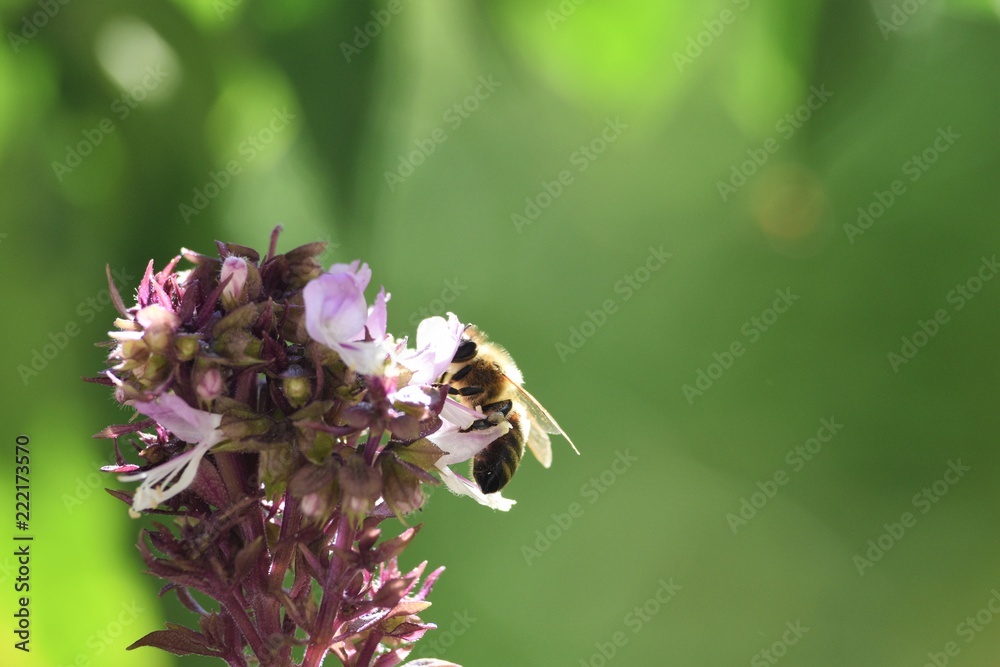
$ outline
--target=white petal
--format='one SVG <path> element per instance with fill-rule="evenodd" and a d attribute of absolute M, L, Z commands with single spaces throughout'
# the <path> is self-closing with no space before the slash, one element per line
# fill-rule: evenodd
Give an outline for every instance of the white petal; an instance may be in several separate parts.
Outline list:
<path fill-rule="evenodd" d="M 475 421 L 486 418 L 485 413 L 467 407 L 450 398 L 446 398 L 445 402 L 442 408 L 440 415 L 444 420 L 461 428 L 467 428 L 472 425 Z"/>
<path fill-rule="evenodd" d="M 385 371 L 387 358 L 389 354 L 384 341 L 358 341 L 342 344 L 331 341 L 328 346 L 338 354 L 347 366 L 364 375 L 382 375 Z"/>
<path fill-rule="evenodd" d="M 402 354 L 399 362 L 412 371 L 413 375 L 411 382 L 417 384 L 429 384 L 434 382 L 449 368 L 460 341 L 465 327 L 453 313 L 448 313 L 448 319 L 438 316 L 426 318 L 418 325 L 416 340 L 416 350 L 408 350 Z"/>
<path fill-rule="evenodd" d="M 215 443 L 206 441 L 177 457 L 148 471 L 132 475 L 120 476 L 120 480 L 126 482 L 144 479 L 134 494 L 132 508 L 136 512 L 153 508 L 183 491 L 192 483 L 196 476 L 201 461 L 204 456 Z"/>
<path fill-rule="evenodd" d="M 458 495 L 465 495 L 471 497 L 479 503 L 500 511 L 509 511 L 516 501 L 504 498 L 500 493 L 484 494 L 475 483 L 455 473 L 445 466 L 441 465 L 440 460 L 437 465 L 442 480 L 449 490 Z"/>
<path fill-rule="evenodd" d="M 438 394 L 434 388 L 424 385 L 408 385 L 397 391 L 391 393 L 388 397 L 389 402 L 394 404 L 398 402 L 413 405 L 420 405 L 429 408 L 434 399 Z"/>
<path fill-rule="evenodd" d="M 175 329 L 180 325 L 180 318 L 174 313 L 167 310 L 159 304 L 152 304 L 138 311 L 135 318 L 138 323 L 145 329 L 157 326 L 165 325 Z"/>
<path fill-rule="evenodd" d="M 427 439 L 447 453 L 437 462 L 443 465 L 451 465 L 469 460 L 477 454 L 485 447 L 509 431 L 510 425 L 505 421 L 496 426 L 486 429 L 463 432 L 455 425 L 445 421 L 437 431 L 427 436 Z"/>
<path fill-rule="evenodd" d="M 122 341 L 137 340 L 141 340 L 145 333 L 144 331 L 113 331 L 108 333 L 110 338 Z"/>
<path fill-rule="evenodd" d="M 152 402 L 133 401 L 129 402 L 139 411 L 152 418 L 182 441 L 194 444 L 194 448 L 148 471 L 120 477 L 120 481 L 144 480 L 134 494 L 131 513 L 135 516 L 136 512 L 152 508 L 186 489 L 195 478 L 202 458 L 213 446 L 223 440 L 224 436 L 219 429 L 222 415 L 191 408 L 181 397 L 171 392 L 159 396 Z"/>

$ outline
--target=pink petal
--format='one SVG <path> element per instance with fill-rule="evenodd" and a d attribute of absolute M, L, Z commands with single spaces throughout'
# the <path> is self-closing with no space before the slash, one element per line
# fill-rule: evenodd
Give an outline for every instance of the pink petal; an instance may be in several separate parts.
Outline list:
<path fill-rule="evenodd" d="M 385 291 L 384 285 L 376 297 L 372 306 L 369 310 L 368 318 L 365 327 L 372 339 L 379 340 L 385 338 L 387 326 L 387 312 L 386 305 L 389 299 L 389 295 Z"/>
<path fill-rule="evenodd" d="M 222 415 L 196 409 L 187 404 L 183 399 L 171 392 L 159 396 L 152 402 L 132 401 L 128 402 L 140 412 L 154 419 L 181 440 L 191 443 L 202 443 L 209 442 L 214 445 L 224 439 L 218 428 L 221 423 Z"/>
<path fill-rule="evenodd" d="M 323 274 L 306 285 L 303 292 L 306 326 L 309 335 L 316 341 L 329 346 L 333 343 L 352 341 L 361 331 L 367 318 L 367 305 L 362 291 L 358 290 L 356 283 L 351 276 Z"/>

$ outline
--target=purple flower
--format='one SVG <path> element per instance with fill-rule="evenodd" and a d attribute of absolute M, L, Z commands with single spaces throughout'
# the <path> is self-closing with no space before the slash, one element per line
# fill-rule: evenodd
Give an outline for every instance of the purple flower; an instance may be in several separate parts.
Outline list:
<path fill-rule="evenodd" d="M 371 278 L 369 265 L 356 260 L 350 264 L 336 264 L 328 271 L 308 283 L 303 290 L 306 330 L 311 338 L 337 352 L 345 364 L 362 374 L 377 375 L 383 372 L 388 354 L 385 338 L 387 296 L 383 288 L 377 296 L 370 313 L 364 295 Z"/>
<path fill-rule="evenodd" d="M 396 516 L 401 522 L 424 506 L 426 485 L 443 483 L 450 491 L 497 510 L 508 511 L 515 501 L 482 491 L 471 475 L 452 468 L 470 462 L 516 424 L 448 397 L 456 388 L 444 382 L 467 328 L 454 314 L 423 319 L 411 341 L 388 334 L 386 288 L 366 300 L 373 271 L 359 260 L 322 269 L 323 242 L 278 253 L 278 229 L 273 230 L 266 254 L 238 244 L 218 242 L 218 258 L 184 249 L 157 273 L 151 261 L 137 290 L 135 305 L 128 308 L 109 277 L 109 289 L 118 317 L 106 374 L 90 380 L 113 388 L 116 400 L 149 417 L 109 426 L 94 437 L 115 439 L 115 463 L 102 469 L 138 484 L 134 494 L 111 490 L 135 515 L 151 510 L 177 519 L 144 531 L 138 546 L 149 571 L 164 580 L 199 620 L 193 629 L 175 625 L 149 633 L 128 648 L 155 647 L 181 655 L 196 654 L 221 659 L 231 666 L 294 664 L 293 652 L 303 646 L 302 667 L 316 667 L 332 661 L 351 667 L 388 667 L 403 663 L 423 635 L 435 627 L 419 618 L 439 568 L 418 585 L 426 564 L 400 572 L 397 559 L 417 533 L 418 525 L 383 540 L 379 523 Z M 143 465 L 129 463 L 118 447 L 120 438 L 128 436 Z M 455 667 L 448 661 L 420 659 L 411 667 Z M 182 258 L 194 268 L 177 271 Z"/>
<path fill-rule="evenodd" d="M 206 453 L 224 438 L 219 428 L 223 416 L 195 409 L 174 393 L 165 393 L 150 402 L 134 401 L 129 402 L 139 411 L 152 418 L 180 440 L 193 444 L 194 448 L 150 470 L 119 478 L 125 482 L 143 480 L 134 495 L 130 513 L 134 518 L 143 510 L 152 508 L 180 493 L 190 485 L 196 476 L 200 462 Z"/>

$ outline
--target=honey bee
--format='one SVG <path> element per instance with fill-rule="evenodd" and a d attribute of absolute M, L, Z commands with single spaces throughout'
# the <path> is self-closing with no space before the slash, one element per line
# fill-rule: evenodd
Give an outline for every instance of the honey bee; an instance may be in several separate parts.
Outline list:
<path fill-rule="evenodd" d="M 551 467 L 552 455 L 549 434 L 562 434 L 575 452 L 580 453 L 566 434 L 544 407 L 522 387 L 524 377 L 507 351 L 502 347 L 492 342 L 474 325 L 468 325 L 447 372 L 443 376 L 441 381 L 450 385 L 449 393 L 458 401 L 467 407 L 480 409 L 487 417 L 473 423 L 468 430 L 486 429 L 506 421 L 510 426 L 509 431 L 486 446 L 473 459 L 472 474 L 480 489 L 487 494 L 500 491 L 511 479 L 519 465 L 526 445 L 545 468 Z"/>

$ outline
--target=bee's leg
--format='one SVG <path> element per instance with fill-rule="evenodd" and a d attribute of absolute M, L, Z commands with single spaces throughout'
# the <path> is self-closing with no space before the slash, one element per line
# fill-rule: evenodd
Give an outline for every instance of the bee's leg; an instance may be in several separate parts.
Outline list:
<path fill-rule="evenodd" d="M 487 414 L 488 417 L 494 414 L 499 414 L 502 418 L 506 418 L 510 413 L 513 404 L 511 400 L 504 400 L 481 407 L 483 413 Z"/>
<path fill-rule="evenodd" d="M 454 386 L 450 386 L 448 391 L 449 395 L 473 396 L 483 392 L 483 387 L 473 386 L 468 386 L 461 388 L 455 388 Z"/>
<path fill-rule="evenodd" d="M 492 427 L 496 425 L 492 423 L 487 419 L 480 419 L 475 421 L 468 427 L 464 429 L 460 429 L 460 432 L 465 433 L 472 431 L 479 430 L 484 430 Z"/>
<path fill-rule="evenodd" d="M 460 381 L 471 371 L 472 367 L 471 365 L 466 365 L 455 373 L 450 379 L 451 382 Z"/>
<path fill-rule="evenodd" d="M 462 432 L 467 432 L 475 430 L 484 430 L 493 427 L 497 425 L 506 419 L 512 408 L 512 401 L 508 400 L 504 400 L 481 407 L 481 411 L 486 415 L 486 418 L 474 421 L 468 428 L 462 430 Z"/>

